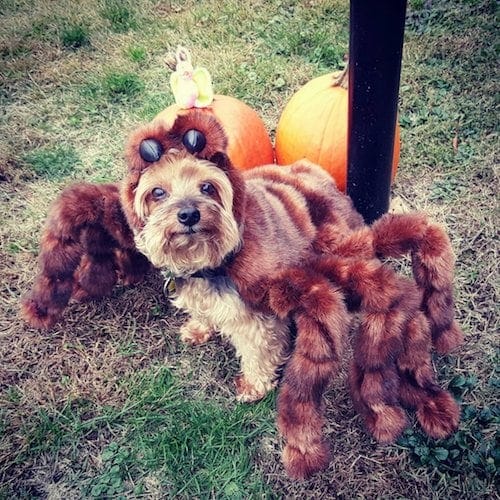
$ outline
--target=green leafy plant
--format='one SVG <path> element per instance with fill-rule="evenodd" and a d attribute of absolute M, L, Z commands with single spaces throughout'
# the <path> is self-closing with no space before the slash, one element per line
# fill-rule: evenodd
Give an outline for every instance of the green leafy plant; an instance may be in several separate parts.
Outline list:
<path fill-rule="evenodd" d="M 124 491 L 124 480 L 127 476 L 128 464 L 132 459 L 129 448 L 124 447 L 120 447 L 116 442 L 112 442 L 102 453 L 101 458 L 104 468 L 103 472 L 98 476 L 92 480 L 90 491 L 91 497 L 112 497 L 121 493 Z"/>
<path fill-rule="evenodd" d="M 461 422 L 458 431 L 447 438 L 442 440 L 433 440 L 419 432 L 409 428 L 398 441 L 398 445 L 409 451 L 411 458 L 420 466 L 436 469 L 442 473 L 452 476 L 470 476 L 479 486 L 483 480 L 491 481 L 497 473 L 497 469 L 500 465 L 500 433 L 493 430 L 498 428 L 500 421 L 500 408 L 496 406 L 488 406 L 478 407 L 472 404 L 464 404 L 462 409 Z M 450 380 L 449 389 L 460 400 L 471 393 L 478 381 L 475 375 L 459 374 Z"/>
<path fill-rule="evenodd" d="M 435 468 L 444 473 L 451 475 L 462 475 L 466 473 L 481 479 L 492 479 L 500 465 L 500 435 L 490 435 L 489 428 L 492 424 L 499 426 L 500 420 L 500 412 L 498 408 L 484 407 L 480 409 L 472 405 L 468 405 L 463 409 L 462 422 L 460 429 L 450 437 L 444 440 L 434 441 L 411 429 L 406 431 L 403 436 L 399 439 L 398 444 L 409 451 L 412 458 L 418 465 Z"/>
<path fill-rule="evenodd" d="M 467 188 L 461 184 L 459 179 L 450 176 L 442 179 L 437 179 L 430 188 L 430 192 L 429 197 L 432 201 L 444 200 L 449 199 L 454 199 L 461 195 L 461 193 Z"/>

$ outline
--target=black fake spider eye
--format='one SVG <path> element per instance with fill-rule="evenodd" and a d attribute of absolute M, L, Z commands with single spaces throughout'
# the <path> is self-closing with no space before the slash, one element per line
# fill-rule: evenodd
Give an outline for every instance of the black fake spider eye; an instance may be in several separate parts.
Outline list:
<path fill-rule="evenodd" d="M 196 153 L 202 151 L 206 144 L 206 139 L 205 135 L 201 132 L 195 129 L 191 129 L 186 131 L 182 138 L 182 142 L 184 146 L 189 153 Z"/>
<path fill-rule="evenodd" d="M 160 187 L 156 187 L 151 190 L 151 194 L 154 200 L 157 201 L 164 199 L 167 195 L 166 191 L 162 188 Z"/>
<path fill-rule="evenodd" d="M 160 142 L 154 139 L 146 139 L 141 142 L 139 149 L 139 153 L 142 159 L 150 163 L 158 161 L 161 157 L 163 153 L 163 147 Z"/>
<path fill-rule="evenodd" d="M 214 187 L 211 183 L 207 182 L 205 182 L 201 184 L 200 188 L 200 192 L 203 194 L 210 196 L 214 194 L 215 194 L 216 191 Z"/>

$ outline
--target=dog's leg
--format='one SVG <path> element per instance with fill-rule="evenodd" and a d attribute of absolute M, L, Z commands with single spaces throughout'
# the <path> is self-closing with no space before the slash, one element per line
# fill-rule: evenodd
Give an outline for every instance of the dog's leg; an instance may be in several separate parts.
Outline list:
<path fill-rule="evenodd" d="M 418 213 L 410 214 L 386 214 L 374 223 L 372 227 L 374 249 L 377 254 L 387 257 L 399 257 L 410 252 L 412 256 L 413 274 L 418 285 L 424 291 L 422 303 L 422 308 L 430 322 L 433 343 L 438 353 L 443 354 L 451 351 L 463 342 L 463 335 L 453 316 L 453 295 L 452 286 L 455 259 L 448 236 L 442 227 L 429 221 L 428 217 L 424 214 Z"/>
<path fill-rule="evenodd" d="M 323 421 L 322 396 L 330 380 L 339 368 L 344 339 L 349 327 L 349 316 L 341 293 L 332 287 L 329 282 L 313 270 L 305 267 L 286 270 L 269 288 L 269 304 L 278 316 L 283 318 L 292 315 L 296 322 L 297 332 L 294 348 L 286 365 L 278 398 L 278 427 L 286 442 L 282 457 L 287 473 L 293 478 L 304 479 L 327 466 L 330 458 L 329 447 L 322 434 Z"/>
<path fill-rule="evenodd" d="M 208 341 L 215 333 L 215 328 L 207 322 L 194 317 L 191 317 L 180 329 L 180 336 L 182 341 L 191 345 L 199 345 Z"/>
<path fill-rule="evenodd" d="M 231 325 L 226 325 L 221 333 L 230 337 L 241 363 L 241 374 L 236 377 L 235 382 L 238 402 L 253 402 L 261 399 L 277 385 L 277 370 L 286 360 L 289 349 L 289 328 L 287 322 L 277 320 L 273 317 L 256 314 L 252 311 L 240 311 L 239 320 Z"/>
<path fill-rule="evenodd" d="M 216 331 L 229 340 L 235 348 L 237 357 L 241 359 L 241 373 L 235 380 L 238 400 L 244 402 L 256 401 L 265 396 L 276 384 L 277 370 L 285 361 L 288 353 L 289 339 L 288 321 L 279 320 L 273 315 L 260 314 L 248 307 L 234 288 L 216 288 L 205 280 L 194 278 L 181 283 L 177 290 L 172 304 L 190 315 L 191 319 L 181 329 L 181 339 L 192 344 L 199 344 L 206 340 Z"/>
<path fill-rule="evenodd" d="M 191 280 L 183 281 L 177 284 L 175 294 L 172 298 L 172 304 L 189 315 L 189 319 L 180 328 L 180 337 L 183 342 L 192 345 L 199 345 L 208 341 L 218 329 L 210 317 L 210 313 L 216 310 L 216 301 L 217 295 L 205 281 L 196 278 Z"/>

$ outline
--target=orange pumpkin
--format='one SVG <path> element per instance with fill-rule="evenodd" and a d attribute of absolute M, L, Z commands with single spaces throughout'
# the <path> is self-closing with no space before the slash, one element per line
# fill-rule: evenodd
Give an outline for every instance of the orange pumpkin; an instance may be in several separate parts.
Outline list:
<path fill-rule="evenodd" d="M 215 95 L 213 101 L 210 106 L 203 108 L 196 108 L 184 109 L 175 104 L 168 107 L 156 116 L 155 121 L 161 120 L 165 127 L 170 129 L 178 116 L 188 114 L 195 110 L 212 114 L 218 121 L 227 136 L 227 154 L 231 161 L 236 167 L 245 170 L 256 166 L 275 162 L 272 144 L 263 122 L 255 110 L 236 98 L 222 95 Z"/>
<path fill-rule="evenodd" d="M 279 165 L 286 165 L 292 163 L 298 159 L 305 158 L 320 165 L 333 176 L 340 191 L 345 191 L 347 176 L 348 99 L 347 80 L 347 69 L 341 73 L 331 73 L 315 78 L 302 87 L 298 92 L 294 94 L 286 106 L 281 116 L 277 127 L 275 148 L 276 160 Z M 400 150 L 400 128 L 396 125 L 392 170 L 392 179 L 394 179 L 398 165 Z"/>

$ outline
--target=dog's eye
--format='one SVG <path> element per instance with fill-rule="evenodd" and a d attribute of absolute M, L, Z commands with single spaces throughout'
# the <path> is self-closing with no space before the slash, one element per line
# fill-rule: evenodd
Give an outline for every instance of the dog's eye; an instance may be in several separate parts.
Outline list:
<path fill-rule="evenodd" d="M 160 187 L 156 187 L 152 189 L 151 194 L 154 200 L 158 201 L 164 199 L 167 195 L 166 191 L 162 188 Z"/>
<path fill-rule="evenodd" d="M 214 187 L 211 183 L 207 182 L 205 182 L 201 184 L 200 188 L 200 192 L 203 194 L 211 196 L 211 195 L 215 194 L 216 191 Z"/>

